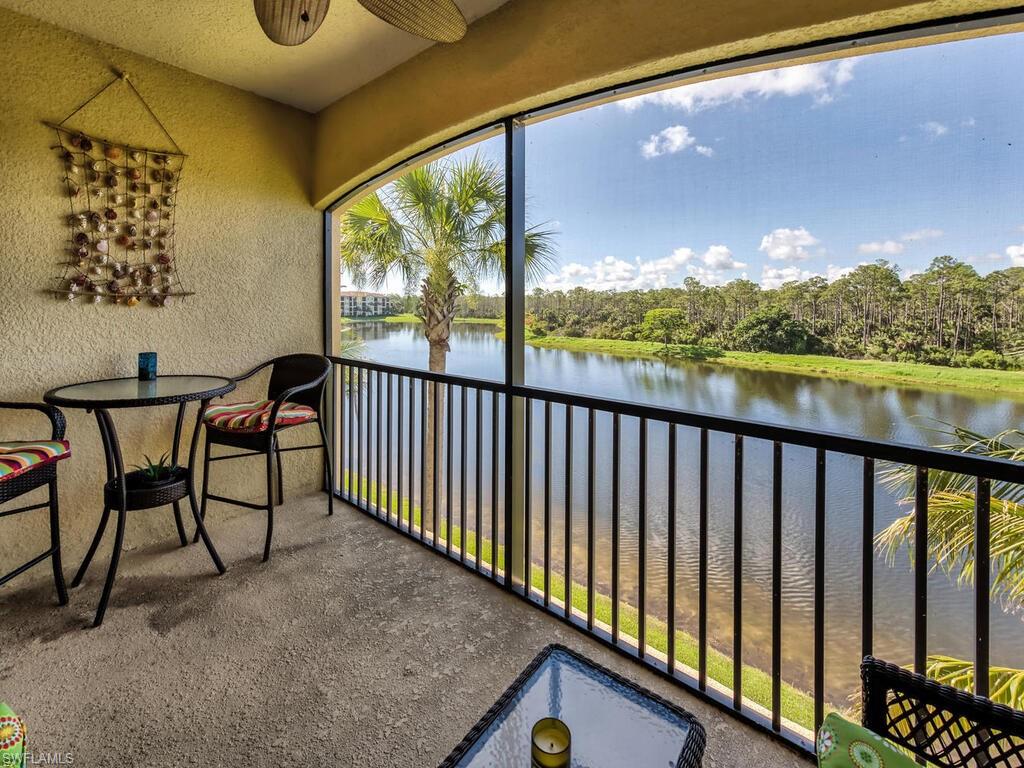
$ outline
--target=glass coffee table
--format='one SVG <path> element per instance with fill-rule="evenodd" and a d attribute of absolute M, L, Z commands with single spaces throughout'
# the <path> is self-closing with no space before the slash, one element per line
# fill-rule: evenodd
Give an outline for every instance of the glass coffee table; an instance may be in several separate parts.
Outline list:
<path fill-rule="evenodd" d="M 439 768 L 523 768 L 531 763 L 531 727 L 543 717 L 557 717 L 567 725 L 571 734 L 571 768 L 619 768 L 626 766 L 665 768 L 699 768 L 705 747 L 705 731 L 694 716 L 649 691 L 561 645 L 549 645 L 528 666 L 444 761 Z"/>

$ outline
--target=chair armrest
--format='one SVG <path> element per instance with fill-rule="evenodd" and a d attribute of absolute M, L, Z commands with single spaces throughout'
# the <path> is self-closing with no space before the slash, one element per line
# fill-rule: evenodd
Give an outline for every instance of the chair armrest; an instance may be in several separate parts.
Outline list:
<path fill-rule="evenodd" d="M 273 364 L 274 360 L 269 360 L 259 364 L 247 372 L 233 378 L 232 380 L 236 382 L 243 381 L 251 377 L 263 369 Z"/>
<path fill-rule="evenodd" d="M 854 768 L 871 765 L 884 766 L 888 768 L 917 768 L 915 761 L 904 753 L 898 751 L 882 737 L 868 729 L 845 719 L 835 711 L 826 716 L 819 730 L 816 741 L 816 750 L 819 768 Z"/>
<path fill-rule="evenodd" d="M 51 440 L 60 440 L 64 438 L 66 427 L 66 420 L 61 410 L 54 406 L 40 403 L 18 402 L 0 401 L 0 409 L 19 410 L 35 410 L 45 414 L 49 419 L 51 423 Z"/>
<path fill-rule="evenodd" d="M 282 405 L 298 392 L 307 391 L 322 386 L 329 374 L 330 369 L 326 369 L 322 374 L 312 381 L 290 388 L 282 392 L 275 400 L 271 412 L 269 421 L 271 435 L 276 427 L 277 419 L 277 415 Z"/>

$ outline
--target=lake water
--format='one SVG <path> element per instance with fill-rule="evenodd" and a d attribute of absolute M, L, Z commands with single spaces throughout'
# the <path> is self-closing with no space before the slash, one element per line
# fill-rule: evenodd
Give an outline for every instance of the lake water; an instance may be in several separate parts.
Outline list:
<path fill-rule="evenodd" d="M 935 418 L 990 434 L 1024 423 L 1024 392 L 1020 399 L 869 384 L 684 361 L 664 361 L 526 347 L 527 385 L 825 431 L 926 445 L 939 440 L 928 428 Z M 838 704 L 857 691 L 860 633 L 861 461 L 830 453 L 827 466 L 826 583 L 826 694 Z M 813 677 L 812 629 L 813 625 L 814 450 L 786 447 L 783 474 L 783 678 L 809 691 Z M 770 666 L 771 618 L 771 443 L 747 438 L 744 445 L 743 504 L 744 515 L 743 660 L 767 670 Z M 733 475 L 733 436 L 710 433 L 709 636 L 716 648 L 732 653 Z M 697 429 L 678 429 L 677 506 L 677 621 L 679 627 L 696 633 L 697 543 Z M 911 661 L 913 588 L 908 558 L 902 553 L 890 567 L 880 555 L 875 561 L 874 654 L 901 664 Z M 648 544 L 647 598 L 651 615 L 666 617 L 667 426 L 649 423 L 647 488 Z M 943 574 L 933 574 L 929 583 L 929 652 L 973 658 L 973 597 L 970 588 L 960 589 Z M 620 595 L 636 605 L 638 420 L 623 418 L 621 436 Z M 456 324 L 446 367 L 449 373 L 499 380 L 503 377 L 503 344 L 488 324 Z M 370 322 L 354 326 L 364 342 L 360 357 L 398 366 L 424 370 L 428 349 L 418 326 Z M 607 592 L 610 579 L 611 503 L 611 417 L 602 414 L 597 421 L 596 525 L 598 586 Z M 586 583 L 587 411 L 573 410 L 572 500 L 574 581 Z M 551 499 L 553 567 L 561 571 L 564 549 L 565 408 L 553 406 Z M 531 499 L 533 563 L 543 564 L 544 407 L 536 402 L 533 417 Z M 1024 634 L 1020 616 L 1009 615 L 994 603 L 991 611 L 992 664 L 1024 667 Z M 473 394 L 467 401 L 467 518 L 475 513 L 474 460 L 476 402 Z M 893 493 L 879 486 L 875 490 L 876 532 L 905 512 Z M 489 440 L 490 398 L 484 395 L 482 417 Z M 454 396 L 455 435 L 459 434 L 461 403 L 458 392 Z M 480 504 L 489 511 L 490 495 L 485 482 Z M 453 487 L 459 488 L 459 461 L 455 461 Z M 490 473 L 487 455 L 480 469 Z"/>

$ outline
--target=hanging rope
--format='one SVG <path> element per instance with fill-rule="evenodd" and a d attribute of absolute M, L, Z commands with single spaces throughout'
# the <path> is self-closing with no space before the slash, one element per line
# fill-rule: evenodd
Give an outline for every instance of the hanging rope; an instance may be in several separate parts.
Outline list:
<path fill-rule="evenodd" d="M 184 155 L 180 147 L 141 94 L 131 81 L 130 76 L 125 72 L 117 72 L 111 80 L 82 103 L 54 127 L 61 128 L 69 120 L 118 82 L 123 82 L 127 84 L 131 91 L 143 106 L 164 135 L 171 143 L 177 154 Z"/>

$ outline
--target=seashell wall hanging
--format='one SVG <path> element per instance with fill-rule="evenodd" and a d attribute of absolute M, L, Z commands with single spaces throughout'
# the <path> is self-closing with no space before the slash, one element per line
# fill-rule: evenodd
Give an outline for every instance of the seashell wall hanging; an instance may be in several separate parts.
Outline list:
<path fill-rule="evenodd" d="M 168 307 L 172 299 L 194 295 L 184 288 L 175 257 L 175 217 L 185 156 L 124 72 L 120 74 L 58 124 L 45 123 L 56 132 L 58 158 L 63 171 L 63 184 L 69 207 L 66 223 L 68 236 L 61 250 L 61 272 L 47 290 L 62 301 L 92 304 L 107 303 L 133 308 L 143 301 L 155 307 Z M 141 102 L 170 141 L 173 151 L 132 146 L 70 129 L 64 125 L 94 99 L 117 82 L 124 82 Z M 144 226 L 146 237 L 138 236 Z M 151 178 L 157 183 L 144 183 Z"/>

